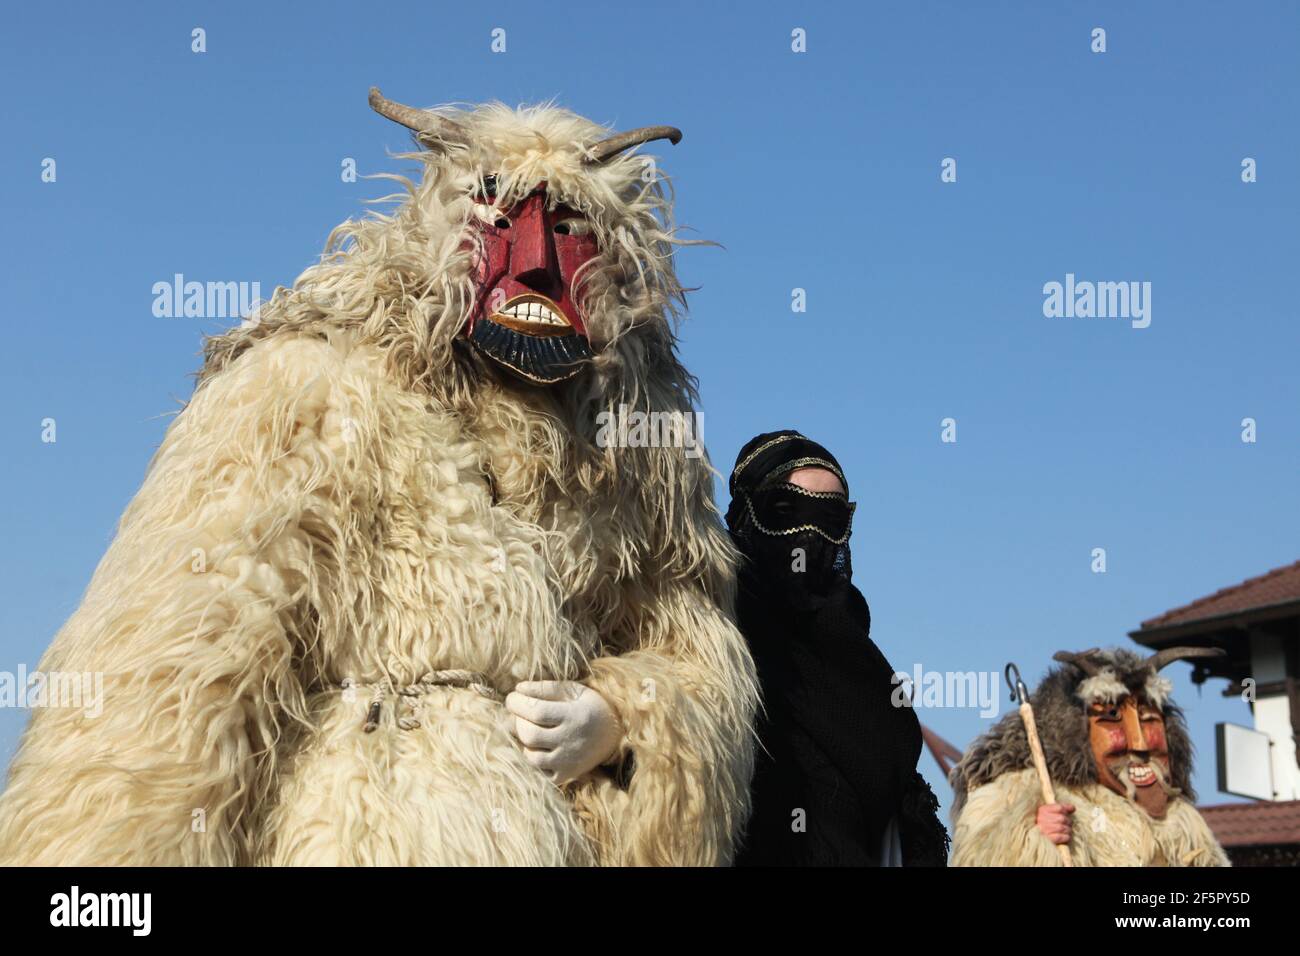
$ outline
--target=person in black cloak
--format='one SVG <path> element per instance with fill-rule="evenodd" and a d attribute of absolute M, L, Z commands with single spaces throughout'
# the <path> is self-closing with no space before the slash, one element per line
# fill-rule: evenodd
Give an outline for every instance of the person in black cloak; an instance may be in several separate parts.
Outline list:
<path fill-rule="evenodd" d="M 737 619 L 757 664 L 764 704 L 757 728 L 760 746 L 753 788 L 753 811 L 736 866 L 946 866 L 948 835 L 939 820 L 937 800 L 916 768 L 922 744 L 920 725 L 911 707 L 894 705 L 901 696 L 890 664 L 869 636 L 871 611 L 852 581 L 849 542 L 854 504 L 848 500 L 848 483 L 837 461 L 824 447 L 791 430 L 760 434 L 742 448 L 729 483 L 732 500 L 725 519 L 742 556 Z"/>

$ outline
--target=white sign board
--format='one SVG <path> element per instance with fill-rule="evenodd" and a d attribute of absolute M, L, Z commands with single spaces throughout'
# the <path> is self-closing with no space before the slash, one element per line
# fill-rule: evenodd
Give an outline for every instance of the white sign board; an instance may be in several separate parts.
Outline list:
<path fill-rule="evenodd" d="M 1259 800 L 1273 800 L 1275 796 L 1272 777 L 1271 742 L 1267 734 L 1249 728 L 1227 723 L 1217 723 L 1216 729 L 1218 789 L 1224 793 Z"/>

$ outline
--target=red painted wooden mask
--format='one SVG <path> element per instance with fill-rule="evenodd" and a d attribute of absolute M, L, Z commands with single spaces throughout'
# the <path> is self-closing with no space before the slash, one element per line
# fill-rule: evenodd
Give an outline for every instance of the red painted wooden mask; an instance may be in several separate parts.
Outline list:
<path fill-rule="evenodd" d="M 583 268 L 599 251 L 589 223 L 575 210 L 552 200 L 544 181 L 508 211 L 496 208 L 496 175 L 485 176 L 483 194 L 476 197 L 478 216 L 471 221 L 482 236 L 481 251 L 474 266 L 475 302 L 464 332 L 479 351 L 529 382 L 546 385 L 573 377 L 592 356 L 586 326 L 576 299 Z M 419 110 L 385 98 L 378 88 L 371 87 L 367 101 L 377 113 L 411 130 L 422 148 L 442 152 L 450 145 L 472 143 L 475 134 L 472 116 L 468 125 L 439 112 Z M 613 161 L 629 149 L 661 139 L 677 144 L 683 135 L 675 127 L 657 124 L 609 135 L 583 147 L 583 163 L 589 167 Z"/>
<path fill-rule="evenodd" d="M 544 181 L 507 210 L 496 205 L 496 176 L 487 176 L 482 193 L 474 198 L 476 214 L 470 225 L 481 234 L 481 250 L 474 265 L 475 302 L 465 331 L 470 341 L 484 355 L 525 380 L 537 384 L 551 384 L 576 376 L 592 354 L 577 291 L 584 267 L 600 250 L 590 224 L 580 212 L 550 198 Z"/>

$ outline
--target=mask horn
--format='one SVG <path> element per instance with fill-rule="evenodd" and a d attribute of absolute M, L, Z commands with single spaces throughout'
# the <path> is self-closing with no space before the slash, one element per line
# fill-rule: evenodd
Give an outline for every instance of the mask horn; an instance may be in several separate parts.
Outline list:
<path fill-rule="evenodd" d="M 450 120 L 429 112 L 400 104 L 385 98 L 377 87 L 370 87 L 368 101 L 371 108 L 381 115 L 413 131 L 422 145 L 431 148 L 436 144 L 447 142 L 463 143 L 466 138 L 463 128 Z"/>
<path fill-rule="evenodd" d="M 1226 651 L 1221 648 L 1197 647 L 1182 646 L 1162 649 L 1148 657 L 1144 663 L 1148 667 L 1157 672 L 1174 661 L 1181 660 L 1211 658 L 1218 658 L 1226 655 Z"/>
<path fill-rule="evenodd" d="M 1076 652 L 1058 651 L 1053 655 L 1053 659 L 1059 662 L 1071 664 L 1081 669 L 1089 676 L 1095 676 L 1099 674 L 1101 669 L 1099 665 L 1091 659 L 1091 655 L 1098 653 L 1099 648 L 1093 648 L 1082 652 Z"/>
<path fill-rule="evenodd" d="M 613 135 L 595 144 L 591 149 L 587 163 L 591 165 L 602 163 L 628 149 L 648 142 L 665 139 L 676 145 L 682 138 L 682 132 L 674 127 L 660 125 L 644 127 Z"/>

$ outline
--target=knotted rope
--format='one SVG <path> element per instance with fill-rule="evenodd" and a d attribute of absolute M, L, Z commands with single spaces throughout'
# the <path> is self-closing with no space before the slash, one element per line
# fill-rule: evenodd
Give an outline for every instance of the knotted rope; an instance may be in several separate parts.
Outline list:
<path fill-rule="evenodd" d="M 400 703 L 405 700 L 409 714 L 402 714 L 399 706 L 397 723 L 400 729 L 408 731 L 416 729 L 421 726 L 419 719 L 413 715 L 419 705 L 418 698 L 435 688 L 444 687 L 468 689 L 487 699 L 500 702 L 505 698 L 481 672 L 458 669 L 447 669 L 427 673 L 414 683 L 398 687 L 389 680 L 372 684 L 363 684 L 348 678 L 341 683 L 344 690 L 360 687 L 373 687 L 373 692 L 369 700 L 363 729 L 364 733 L 372 733 L 378 726 L 384 698 L 391 694 L 397 695 Z"/>

